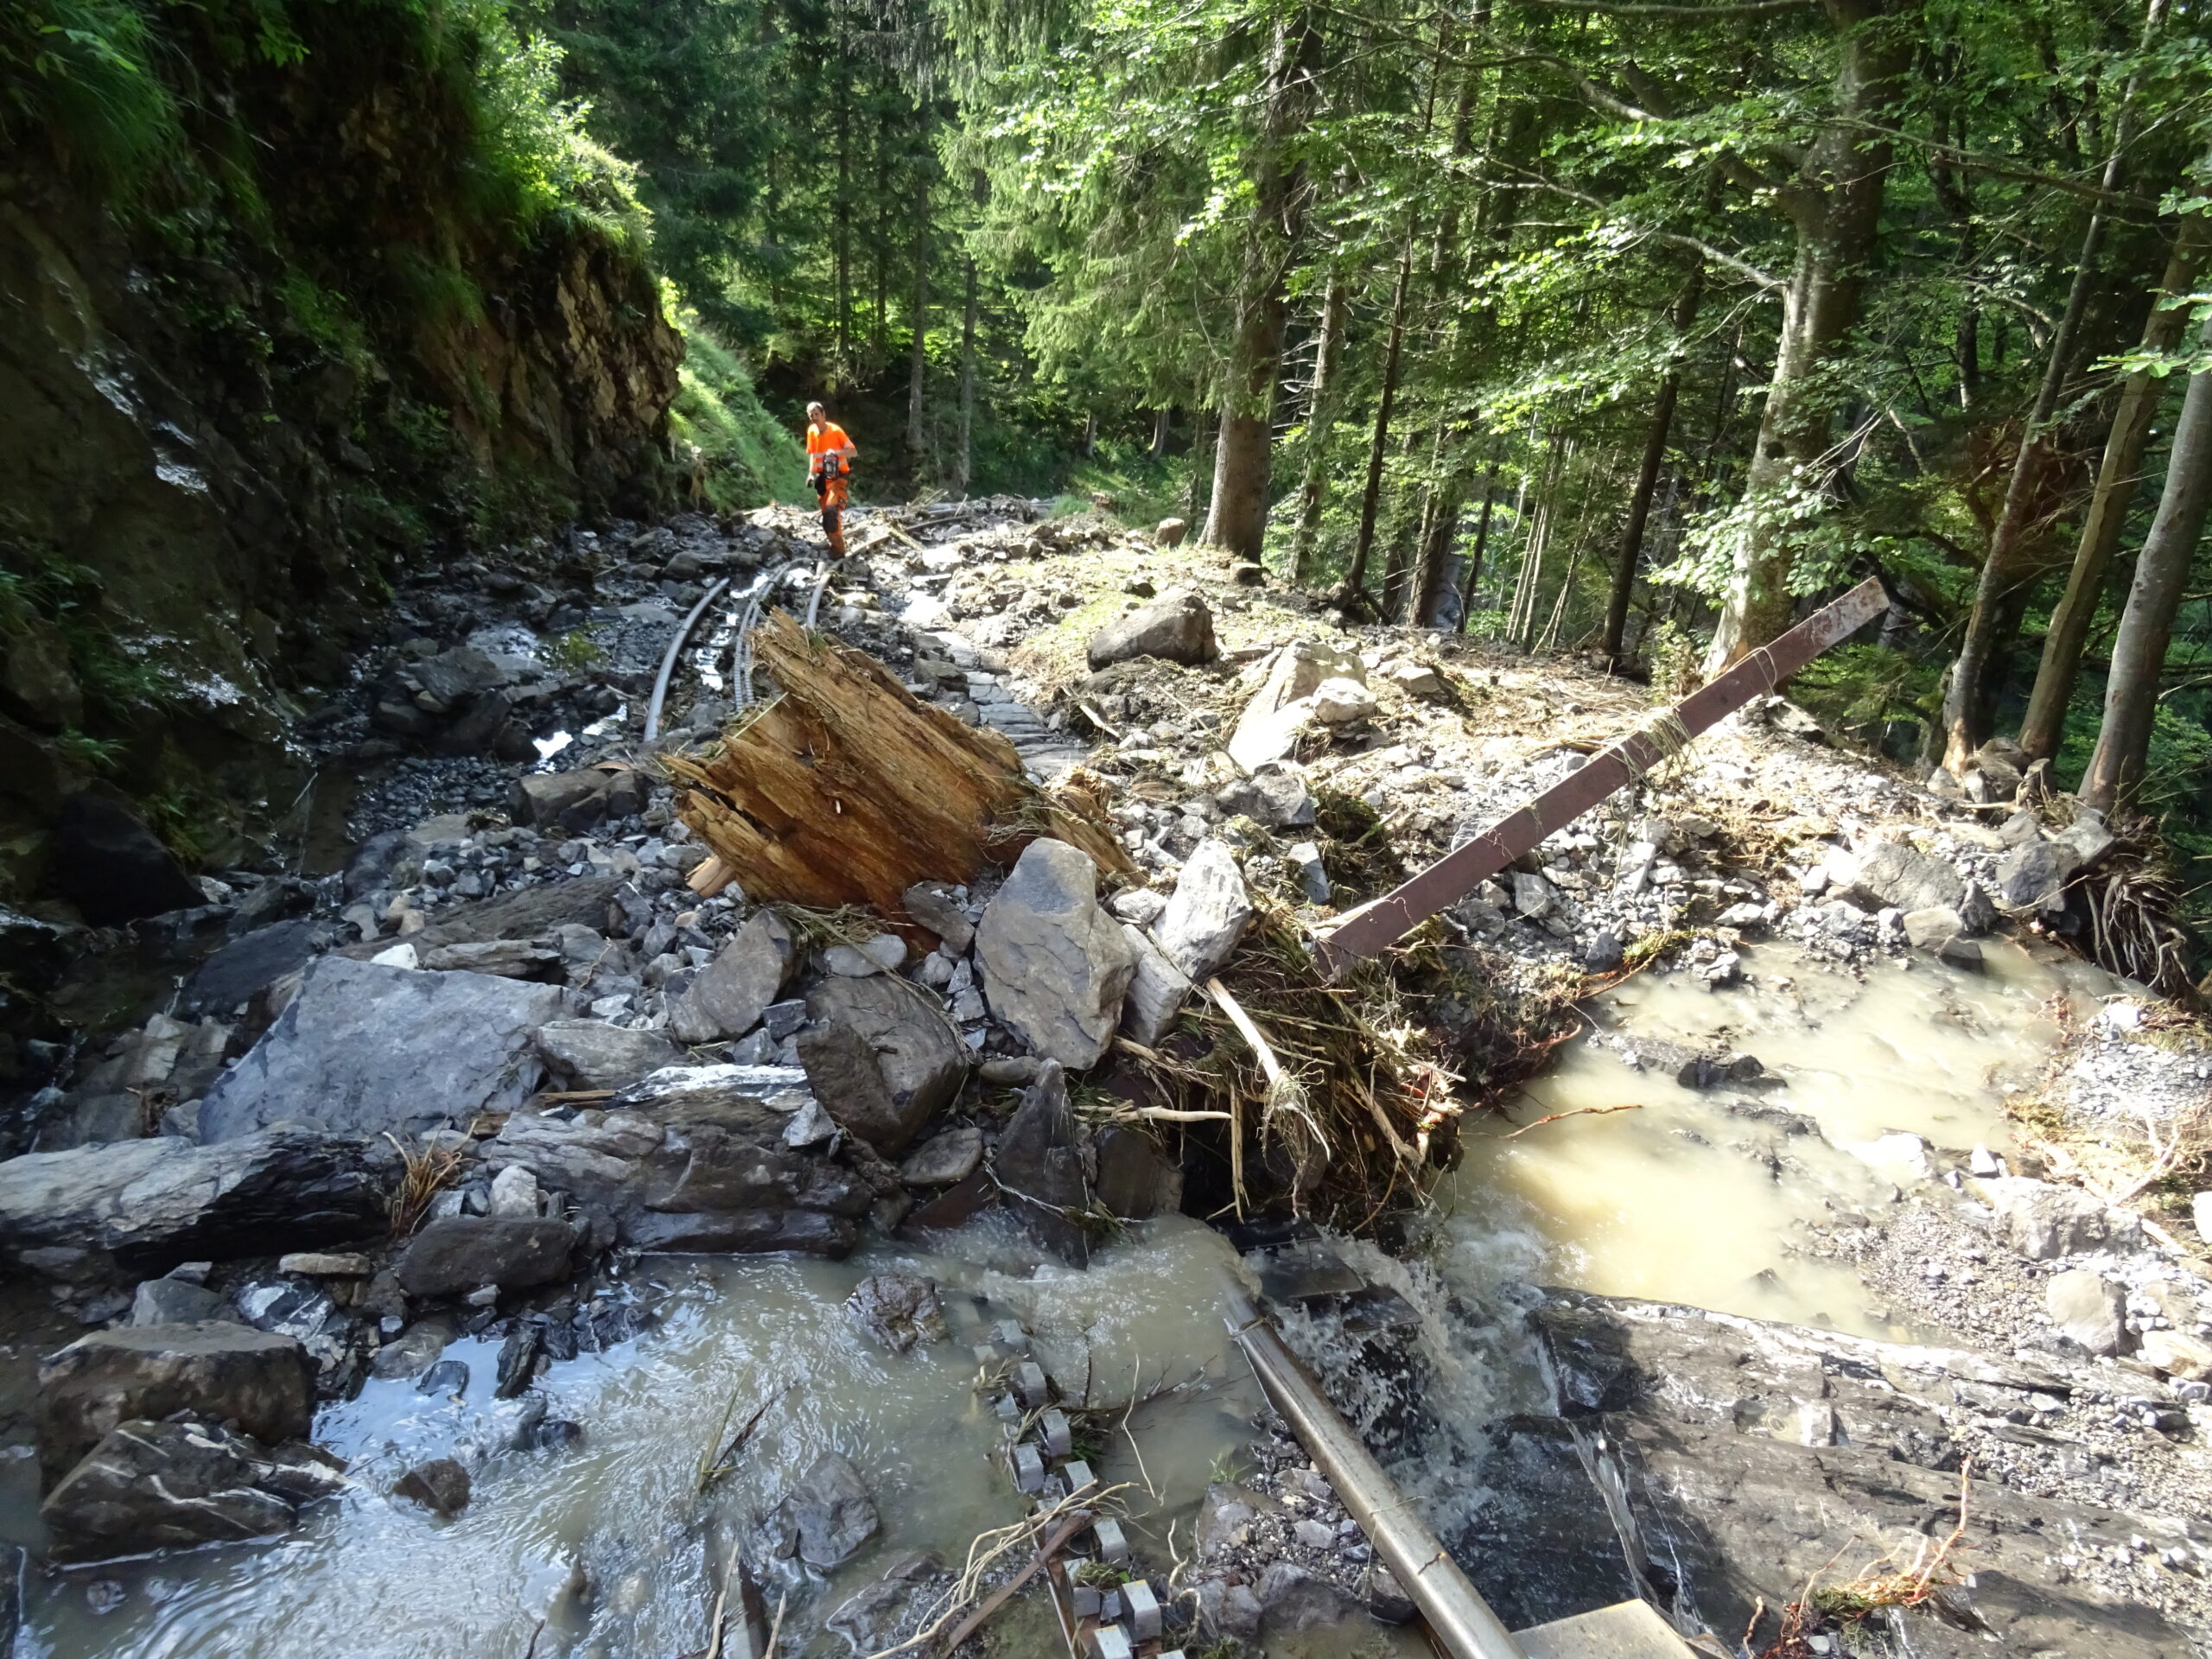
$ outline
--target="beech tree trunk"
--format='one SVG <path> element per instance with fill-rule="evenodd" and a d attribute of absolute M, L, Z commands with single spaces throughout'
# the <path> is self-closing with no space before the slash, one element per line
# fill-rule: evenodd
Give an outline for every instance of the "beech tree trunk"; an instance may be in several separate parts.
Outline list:
<path fill-rule="evenodd" d="M 1409 222 L 1394 289 L 1381 382 L 1361 503 L 1361 512 L 1351 559 L 1342 586 L 1345 598 L 1363 600 L 1367 573 L 1374 542 L 1381 487 L 1402 356 L 1408 290 L 1412 271 L 1414 226 Z"/>
<path fill-rule="evenodd" d="M 1493 469 L 1485 485 L 1475 543 L 1462 573 L 1460 586 L 1460 611 L 1456 631 L 1462 635 L 1468 633 L 1475 593 L 1482 569 L 1490 533 L 1497 491 L 1496 474 Z"/>
<path fill-rule="evenodd" d="M 1652 501 L 1667 448 L 1680 391 L 1681 339 L 1694 321 L 1701 297 L 1703 270 L 1701 264 L 1694 266 L 1670 319 L 1678 341 L 1654 403 L 1644 452 L 1616 555 L 1599 650 L 1611 672 L 1623 668 L 1623 646 L 1629 608 Z"/>
<path fill-rule="evenodd" d="M 2020 735 L 2021 746 L 2031 758 L 2053 758 L 2058 752 L 2082 657 L 2141 475 L 2141 464 L 2165 384 L 2144 369 L 2128 374 L 2123 382 L 2067 585 L 2045 636 L 2041 661 Z M 2191 214 L 2183 220 L 2160 285 L 2161 297 L 2190 292 L 2212 227 L 2203 214 Z M 2155 304 L 2142 332 L 2145 352 L 2171 352 L 2186 326 L 2186 308 Z"/>
<path fill-rule="evenodd" d="M 1294 584 L 1302 584 L 1310 572 L 1327 491 L 1327 449 L 1341 399 L 1342 358 L 1348 322 L 1349 291 L 1342 271 L 1332 268 L 1326 284 L 1321 315 L 1312 397 L 1307 422 L 1306 453 L 1292 549 Z"/>
<path fill-rule="evenodd" d="M 1824 489 L 1827 480 L 1813 474 L 1829 443 L 1827 411 L 1803 394 L 1822 362 L 1853 325 L 1875 241 L 1893 145 L 1878 129 L 1887 125 L 1897 83 L 1913 61 L 1910 33 L 1892 22 L 1912 0 L 1825 0 L 1825 10 L 1840 51 L 1832 111 L 1796 176 L 1775 192 L 1796 231 L 1797 254 L 1787 284 L 1776 363 L 1744 491 L 1752 502 L 1778 502 L 1792 489 Z M 1707 662 L 1708 675 L 1786 632 L 1792 618 L 1791 550 L 1776 515 L 1762 511 L 1746 529 Z"/>
<path fill-rule="evenodd" d="M 2113 649 L 2099 738 L 2079 791 L 2083 801 L 2107 811 L 2132 801 L 2142 782 L 2158 697 L 2158 686 L 2175 620 L 2212 497 L 2212 370 L 2191 376 L 2174 434 L 2160 505 L 2140 554 Z M 2202 338 L 2212 346 L 2212 324 L 2207 324 Z"/>
<path fill-rule="evenodd" d="M 2056 464 L 2050 428 L 2072 360 L 2093 285 L 2093 267 L 2103 238 L 2107 218 L 2100 205 L 2090 213 L 2064 313 L 2054 332 L 2036 400 L 2024 427 L 2002 506 L 1983 563 L 1958 657 L 1954 664 L 1942 710 L 1946 769 L 1958 774 L 1989 734 L 1990 710 L 2003 645 L 2016 624 L 2022 587 L 2037 575 L 2027 543 L 2034 505 Z M 2132 81 L 2116 121 L 2101 182 L 2107 191 L 2116 188 L 2133 134 Z M 2151 0 L 2145 35 L 2153 34 L 2162 18 L 2166 0 Z"/>

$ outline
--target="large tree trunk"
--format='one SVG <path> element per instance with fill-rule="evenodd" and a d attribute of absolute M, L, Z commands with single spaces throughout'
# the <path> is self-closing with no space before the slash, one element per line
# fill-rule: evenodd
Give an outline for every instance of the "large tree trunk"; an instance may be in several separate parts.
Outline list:
<path fill-rule="evenodd" d="M 2099 739 L 2078 793 L 2085 802 L 2107 810 L 2132 800 L 2142 781 L 2158 696 L 2158 685 L 2176 617 L 2212 497 L 2212 370 L 2192 375 L 2175 430 L 2160 505 L 2140 554 L 2113 648 Z M 2212 324 L 2207 324 L 2202 338 L 2212 346 Z"/>
<path fill-rule="evenodd" d="M 2107 218 L 2100 206 L 2090 212 L 2064 312 L 2054 333 L 2036 400 L 2024 424 L 1997 524 L 1993 531 L 1957 658 L 1954 663 L 1942 710 L 1946 769 L 1958 774 L 1989 734 L 1990 709 L 2002 653 L 2026 595 L 2020 590 L 2039 573 L 2027 552 L 2033 510 L 2056 463 L 2050 438 L 2050 425 L 2071 365 L 2094 282 L 2093 268 L 2103 238 Z M 2110 192 L 2120 183 L 2122 162 L 2133 137 L 2133 85 L 2131 81 L 2114 125 L 2112 147 L 2103 170 L 2102 188 Z M 2145 31 L 2147 38 L 2162 19 L 2166 0 L 2152 0 Z"/>
<path fill-rule="evenodd" d="M 1306 454 L 1293 542 L 1292 582 L 1301 585 L 1310 572 L 1317 544 L 1319 528 L 1326 498 L 1328 447 L 1341 400 L 1342 360 L 1349 315 L 1349 287 L 1340 269 L 1331 269 L 1322 308 L 1312 397 L 1307 420 Z"/>
<path fill-rule="evenodd" d="M 1895 86 L 1912 61 L 1912 35 L 1893 20 L 1912 0 L 1824 0 L 1838 44 L 1839 63 L 1831 116 L 1811 147 L 1798 177 L 1777 193 L 1796 230 L 1796 257 L 1787 288 L 1773 375 L 1745 490 L 1752 502 L 1778 504 L 1791 489 L 1824 489 L 1826 480 L 1815 475 L 1829 442 L 1827 411 L 1805 391 L 1821 363 L 1853 326 L 1877 233 L 1892 144 L 1878 129 L 1888 123 Z M 1792 620 L 1791 551 L 1781 514 L 1757 512 L 1745 534 L 1707 664 L 1710 674 L 1784 632 Z"/>
<path fill-rule="evenodd" d="M 1393 293 L 1382 377 L 1362 496 L 1360 514 L 1352 556 L 1342 586 L 1345 599 L 1363 601 L 1367 572 L 1374 542 L 1381 486 L 1401 364 L 1408 290 L 1412 270 L 1414 228 L 1409 221 Z"/>
<path fill-rule="evenodd" d="M 2057 753 L 2082 654 L 2140 477 L 2140 467 L 2165 384 L 2145 370 L 2137 370 L 2124 379 L 2064 594 L 2053 613 L 2020 737 L 2021 747 L 2033 758 L 2051 758 Z M 2212 224 L 2201 213 L 2184 218 L 2160 286 L 2162 297 L 2187 294 L 2202 259 Z M 2155 303 L 2141 335 L 2145 352 L 2170 353 L 2179 341 L 2187 320 L 2187 308 Z"/>
<path fill-rule="evenodd" d="M 1149 458 L 1155 462 L 1164 460 L 1166 454 L 1171 431 L 1172 405 L 1162 404 L 1155 411 L 1154 423 L 1149 450 Z"/>
<path fill-rule="evenodd" d="M 1236 329 L 1217 445 L 1212 499 L 1203 539 L 1255 563 L 1262 557 L 1271 492 L 1271 427 L 1286 320 L 1285 283 L 1298 210 L 1299 179 L 1285 152 L 1308 106 L 1319 34 L 1310 14 L 1301 14 L 1279 27 L 1268 61 L 1267 101 L 1252 163 L 1254 208 L 1248 224 Z"/>

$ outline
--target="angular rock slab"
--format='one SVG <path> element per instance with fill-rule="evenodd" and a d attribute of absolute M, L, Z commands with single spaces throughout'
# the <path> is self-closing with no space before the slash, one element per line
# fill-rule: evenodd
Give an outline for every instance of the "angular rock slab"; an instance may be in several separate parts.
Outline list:
<path fill-rule="evenodd" d="M 396 1268 L 401 1286 L 410 1297 L 433 1298 L 461 1295 L 489 1283 L 503 1289 L 527 1288 L 555 1282 L 567 1276 L 575 1237 L 567 1224 L 546 1219 L 461 1216 L 429 1222 L 410 1240 Z"/>
<path fill-rule="evenodd" d="M 1241 870 L 1227 842 L 1211 837 L 1200 842 L 1185 863 L 1177 887 L 1151 931 L 1173 967 L 1195 983 L 1217 972 L 1227 961 L 1254 914 Z"/>
<path fill-rule="evenodd" d="M 346 1242 L 382 1231 L 386 1221 L 384 1189 L 370 1171 L 367 1141 L 287 1129 L 264 1132 L 205 1147 L 164 1137 L 54 1153 L 30 1154 L 0 1162 L 0 1249 L 25 1266 L 54 1268 L 86 1253 L 111 1255 L 126 1269 L 161 1273 L 183 1262 L 275 1253 Z"/>
<path fill-rule="evenodd" d="M 38 1439 L 41 1463 L 50 1477 L 66 1471 L 118 1425 L 137 1419 L 159 1420 L 181 1412 L 207 1421 L 230 1421 L 265 1443 L 304 1438 L 311 1429 L 315 1393 L 314 1368 L 302 1345 L 292 1338 L 227 1321 L 113 1328 L 82 1338 L 42 1361 L 39 1369 Z"/>
<path fill-rule="evenodd" d="M 1314 699 L 1325 683 L 1340 678 L 1364 685 L 1364 671 L 1356 656 L 1319 640 L 1300 640 L 1287 645 L 1277 656 L 1262 690 L 1246 706 L 1227 747 L 1232 760 L 1249 772 L 1287 756 L 1316 712 Z"/>
<path fill-rule="evenodd" d="M 887 1156 L 902 1151 L 932 1116 L 956 1096 L 966 1075 L 968 1053 L 933 994 L 899 978 L 887 976 L 862 979 L 835 978 L 815 988 L 805 1000 L 813 1025 L 798 1037 L 800 1055 L 815 1096 L 834 1120 Z"/>
<path fill-rule="evenodd" d="M 529 1097 L 542 1074 L 533 1035 L 563 1011 L 560 988 L 475 974 L 422 972 L 328 956 L 312 965 L 297 995 L 268 1033 L 217 1082 L 202 1102 L 199 1120 L 202 1143 L 216 1145 L 282 1123 L 372 1136 L 389 1132 L 404 1140 L 437 1127 L 465 1128 L 479 1115 L 512 1110 Z"/>
<path fill-rule="evenodd" d="M 1096 904 L 1096 868 L 1086 854 L 1064 842 L 1043 837 L 1030 843 L 1001 890 L 989 902 L 977 931 L 976 952 L 991 1012 L 1039 1055 L 1076 1070 L 1097 1063 L 1110 1042 L 1138 962 L 1117 921 Z"/>
<path fill-rule="evenodd" d="M 760 1021 L 766 1008 L 775 1001 L 797 966 L 797 947 L 787 923 L 773 910 L 762 909 L 747 919 L 671 1008 L 669 1030 L 680 1040 L 689 1043 L 708 1043 L 741 1036 Z"/>
<path fill-rule="evenodd" d="M 537 1048 L 550 1066 L 569 1077 L 578 1088 L 620 1090 L 639 1082 L 656 1071 L 680 1064 L 683 1052 L 662 1033 L 624 1028 L 594 1020 L 563 1020 L 544 1026 L 536 1034 Z"/>
<path fill-rule="evenodd" d="M 1088 1266 L 1089 1240 L 1082 1220 L 1090 1211 L 1091 1198 L 1061 1065 L 1049 1060 L 1000 1138 L 993 1160 L 994 1177 L 1033 1236 L 1073 1266 Z"/>
<path fill-rule="evenodd" d="M 300 1447 L 279 1462 L 251 1439 L 215 1426 L 189 1421 L 156 1421 L 137 1419 L 117 1426 L 60 1481 L 41 1506 L 41 1515 L 72 1556 L 242 1541 L 281 1533 L 294 1526 L 299 1504 L 343 1488 L 343 1474 Z"/>
<path fill-rule="evenodd" d="M 1125 997 L 1120 1029 L 1132 1041 L 1146 1048 L 1156 1048 L 1188 1000 L 1192 988 L 1191 977 L 1180 970 L 1149 934 L 1125 923 L 1124 932 L 1137 957 L 1137 967 Z"/>

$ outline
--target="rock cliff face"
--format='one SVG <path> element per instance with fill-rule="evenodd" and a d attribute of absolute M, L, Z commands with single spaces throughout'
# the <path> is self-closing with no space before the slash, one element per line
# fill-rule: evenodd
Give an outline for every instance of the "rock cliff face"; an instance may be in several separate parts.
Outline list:
<path fill-rule="evenodd" d="M 654 505 L 665 485 L 666 414 L 683 351 L 636 241 L 606 217 L 555 210 L 523 226 L 485 209 L 467 76 L 425 61 L 401 29 L 367 31 L 363 8 L 301 9 L 302 55 L 284 64 L 191 60 L 196 107 L 220 106 L 251 156 L 249 181 L 119 206 L 69 169 L 67 142 L 14 146 L 0 185 L 0 900 L 37 893 L 45 836 L 63 797 L 103 771 L 139 798 L 168 798 L 212 858 L 234 862 L 245 849 L 226 835 L 256 816 L 289 693 L 335 683 L 372 607 L 398 567 L 520 521 Z"/>

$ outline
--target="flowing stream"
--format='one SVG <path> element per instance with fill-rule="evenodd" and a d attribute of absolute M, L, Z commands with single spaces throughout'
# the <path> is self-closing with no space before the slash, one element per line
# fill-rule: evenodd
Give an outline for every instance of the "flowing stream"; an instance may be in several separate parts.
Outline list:
<path fill-rule="evenodd" d="M 554 1366 L 539 1384 L 553 1414 L 583 1425 L 582 1443 L 559 1452 L 510 1450 L 522 1402 L 491 1400 L 495 1348 L 465 1339 L 447 1350 L 472 1378 L 458 1400 L 387 1379 L 321 1413 L 316 1438 L 350 1463 L 356 1483 L 283 1541 L 30 1573 L 20 1655 L 267 1659 L 305 1654 L 417 1659 L 494 1655 L 552 1654 L 669 1658 L 704 1650 L 717 1561 L 824 1449 L 846 1453 L 874 1489 L 884 1529 L 858 1558 L 791 1605 L 782 1652 L 845 1653 L 819 1620 L 897 1548 L 930 1548 L 957 1564 L 975 1535 L 1019 1516 L 972 1340 L 1000 1319 L 1019 1320 L 1059 1387 L 1128 1414 L 1105 1432 L 1093 1464 L 1107 1483 L 1126 1482 L 1131 1542 L 1156 1572 L 1190 1554 L 1191 1519 L 1209 1480 L 1234 1474 L 1260 1396 L 1224 1333 L 1218 1290 L 1240 1264 L 1219 1234 L 1180 1217 L 1133 1227 L 1083 1274 L 1044 1261 L 1003 1218 L 987 1217 L 927 1251 L 879 1245 L 841 1263 L 776 1258 L 648 1257 L 620 1287 L 653 1314 L 640 1335 Z M 2094 969 L 1998 944 L 1980 976 L 1921 959 L 1851 975 L 1775 948 L 1749 953 L 1750 984 L 1714 994 L 1680 976 L 1644 976 L 1611 993 L 1510 1116 L 1581 1113 L 1511 1136 L 1496 1118 L 1470 1126 L 1466 1160 L 1438 1194 L 1442 1223 L 1412 1261 L 1344 1242 L 1352 1264 L 1405 1297 L 1423 1354 L 1421 1398 L 1409 1402 L 1341 1319 L 1289 1317 L 1286 1327 L 1354 1416 L 1373 1428 L 1413 1411 L 1429 1426 L 1402 1447 L 1394 1471 L 1440 1524 L 1467 1499 L 1452 1478 L 1466 1439 L 1499 1412 L 1535 1403 L 1543 1385 L 1506 1320 L 1513 1284 L 1552 1282 L 1892 1338 L 1912 1337 L 1848 1270 L 1794 1250 L 1802 1227 L 1847 1213 L 1877 1217 L 1916 1181 L 1941 1177 L 1895 1136 L 1919 1135 L 1928 1149 L 2007 1148 L 2000 1090 L 2036 1072 L 2057 1035 L 2054 998 L 2085 1012 L 2117 984 Z M 860 1333 L 842 1305 L 861 1276 L 893 1268 L 931 1276 L 956 1318 L 952 1341 L 896 1355 Z M 474 1499 L 451 1521 L 386 1496 L 406 1466 L 444 1455 L 472 1466 Z M 35 1464 L 0 1464 L 0 1532 L 36 1546 Z M 1675 1081 L 1681 1051 L 1751 1052 L 1765 1076 L 1694 1090 Z M 769 1406 L 733 1471 L 697 1496 L 709 1441 L 766 1400 Z M 1058 1648 L 1041 1609 L 1016 1605 L 1003 1619 L 1042 1656 Z M 1268 1638 L 1274 1655 L 1344 1653 L 1342 1636 Z M 1409 1654 L 1421 1649 L 1368 1624 L 1357 1636 Z"/>

